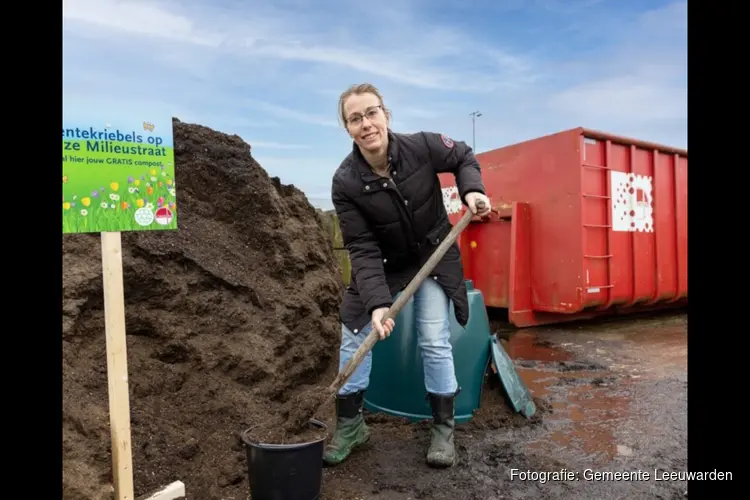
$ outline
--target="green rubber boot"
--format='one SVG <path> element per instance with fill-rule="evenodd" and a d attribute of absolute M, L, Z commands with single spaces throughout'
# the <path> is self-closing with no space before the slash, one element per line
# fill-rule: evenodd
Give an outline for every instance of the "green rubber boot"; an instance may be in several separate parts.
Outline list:
<path fill-rule="evenodd" d="M 338 396 L 336 400 L 336 408 L 337 416 L 336 427 L 333 438 L 327 446 L 324 455 L 324 462 L 329 465 L 337 465 L 344 461 L 356 447 L 367 442 L 370 437 L 370 432 L 364 421 L 362 412 L 364 396 L 364 390 L 356 393 L 344 396 Z"/>
<path fill-rule="evenodd" d="M 458 460 L 455 448 L 454 437 L 455 424 L 454 413 L 454 405 L 455 395 L 449 396 L 441 396 L 433 394 L 428 395 L 431 404 L 433 416 L 433 423 L 431 429 L 431 440 L 426 459 L 429 466 L 437 468 L 448 468 L 457 464 Z"/>

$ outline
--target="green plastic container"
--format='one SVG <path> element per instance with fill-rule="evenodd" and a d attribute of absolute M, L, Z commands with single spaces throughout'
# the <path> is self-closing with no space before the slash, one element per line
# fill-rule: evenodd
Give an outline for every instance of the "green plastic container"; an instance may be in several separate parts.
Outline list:
<path fill-rule="evenodd" d="M 373 362 L 369 386 L 364 399 L 365 408 L 371 412 L 381 412 L 415 421 L 432 418 L 431 408 L 426 398 L 423 367 L 417 339 L 413 298 L 403 308 L 395 322 L 397 326 L 387 340 L 377 342 L 373 349 Z M 475 410 L 479 408 L 484 377 L 490 358 L 491 332 L 482 293 L 474 289 L 472 281 L 466 280 L 471 317 L 465 329 L 457 323 L 452 303 L 450 310 L 451 336 L 457 380 L 461 391 L 456 399 L 455 408 L 456 422 L 470 421 Z"/>

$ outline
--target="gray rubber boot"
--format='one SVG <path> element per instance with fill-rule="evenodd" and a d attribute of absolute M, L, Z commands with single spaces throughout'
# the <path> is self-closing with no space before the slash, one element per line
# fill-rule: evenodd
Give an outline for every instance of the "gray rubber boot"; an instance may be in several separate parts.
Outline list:
<path fill-rule="evenodd" d="M 344 461 L 356 447 L 367 442 L 370 436 L 369 428 L 365 424 L 362 412 L 363 406 L 364 390 L 360 392 L 344 396 L 337 396 L 336 403 L 337 418 L 335 431 L 332 439 L 326 448 L 323 459 L 327 465 L 336 465 Z"/>
<path fill-rule="evenodd" d="M 448 468 L 458 464 L 458 458 L 455 448 L 454 437 L 455 424 L 454 411 L 455 395 L 447 396 L 441 396 L 433 394 L 427 394 L 432 408 L 433 418 L 433 423 L 430 431 L 431 435 L 431 442 L 427 454 L 427 464 L 432 467 L 439 468 Z"/>

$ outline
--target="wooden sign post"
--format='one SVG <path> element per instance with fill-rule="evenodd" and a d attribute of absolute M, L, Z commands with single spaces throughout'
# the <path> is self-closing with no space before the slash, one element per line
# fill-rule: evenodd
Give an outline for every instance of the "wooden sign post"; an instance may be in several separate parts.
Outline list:
<path fill-rule="evenodd" d="M 132 461 L 128 372 L 123 272 L 121 238 L 121 232 L 101 232 L 101 243 L 104 302 L 109 401 L 111 433 L 111 449 L 113 464 L 113 480 L 117 500 L 134 500 Z"/>
<path fill-rule="evenodd" d="M 176 230 L 176 194 L 172 122 L 171 117 L 159 122 L 123 120 L 118 126 L 111 126 L 103 117 L 92 116 L 83 122 L 78 114 L 76 119 L 63 119 L 63 233 L 101 233 L 101 250 L 105 319 L 105 329 L 113 479 L 116 500 L 135 500 L 133 474 L 123 268 L 121 233 L 127 231 Z M 184 496 L 184 484 L 176 482 L 156 494 L 163 500 Z"/>

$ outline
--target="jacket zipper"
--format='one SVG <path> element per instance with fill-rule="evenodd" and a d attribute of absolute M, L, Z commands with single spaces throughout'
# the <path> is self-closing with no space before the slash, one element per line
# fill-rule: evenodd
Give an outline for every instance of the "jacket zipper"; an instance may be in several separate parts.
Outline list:
<path fill-rule="evenodd" d="M 416 248 L 418 257 L 421 246 L 416 240 L 414 232 L 414 224 L 412 211 L 408 206 L 408 202 L 404 198 L 399 189 L 396 183 L 392 178 L 382 178 L 391 185 L 392 192 L 395 192 L 401 205 L 397 208 L 406 216 L 406 221 L 409 225 L 403 229 L 404 235 L 406 238 L 410 248 Z M 389 173 L 392 169 L 392 165 L 389 161 L 388 168 Z"/>

